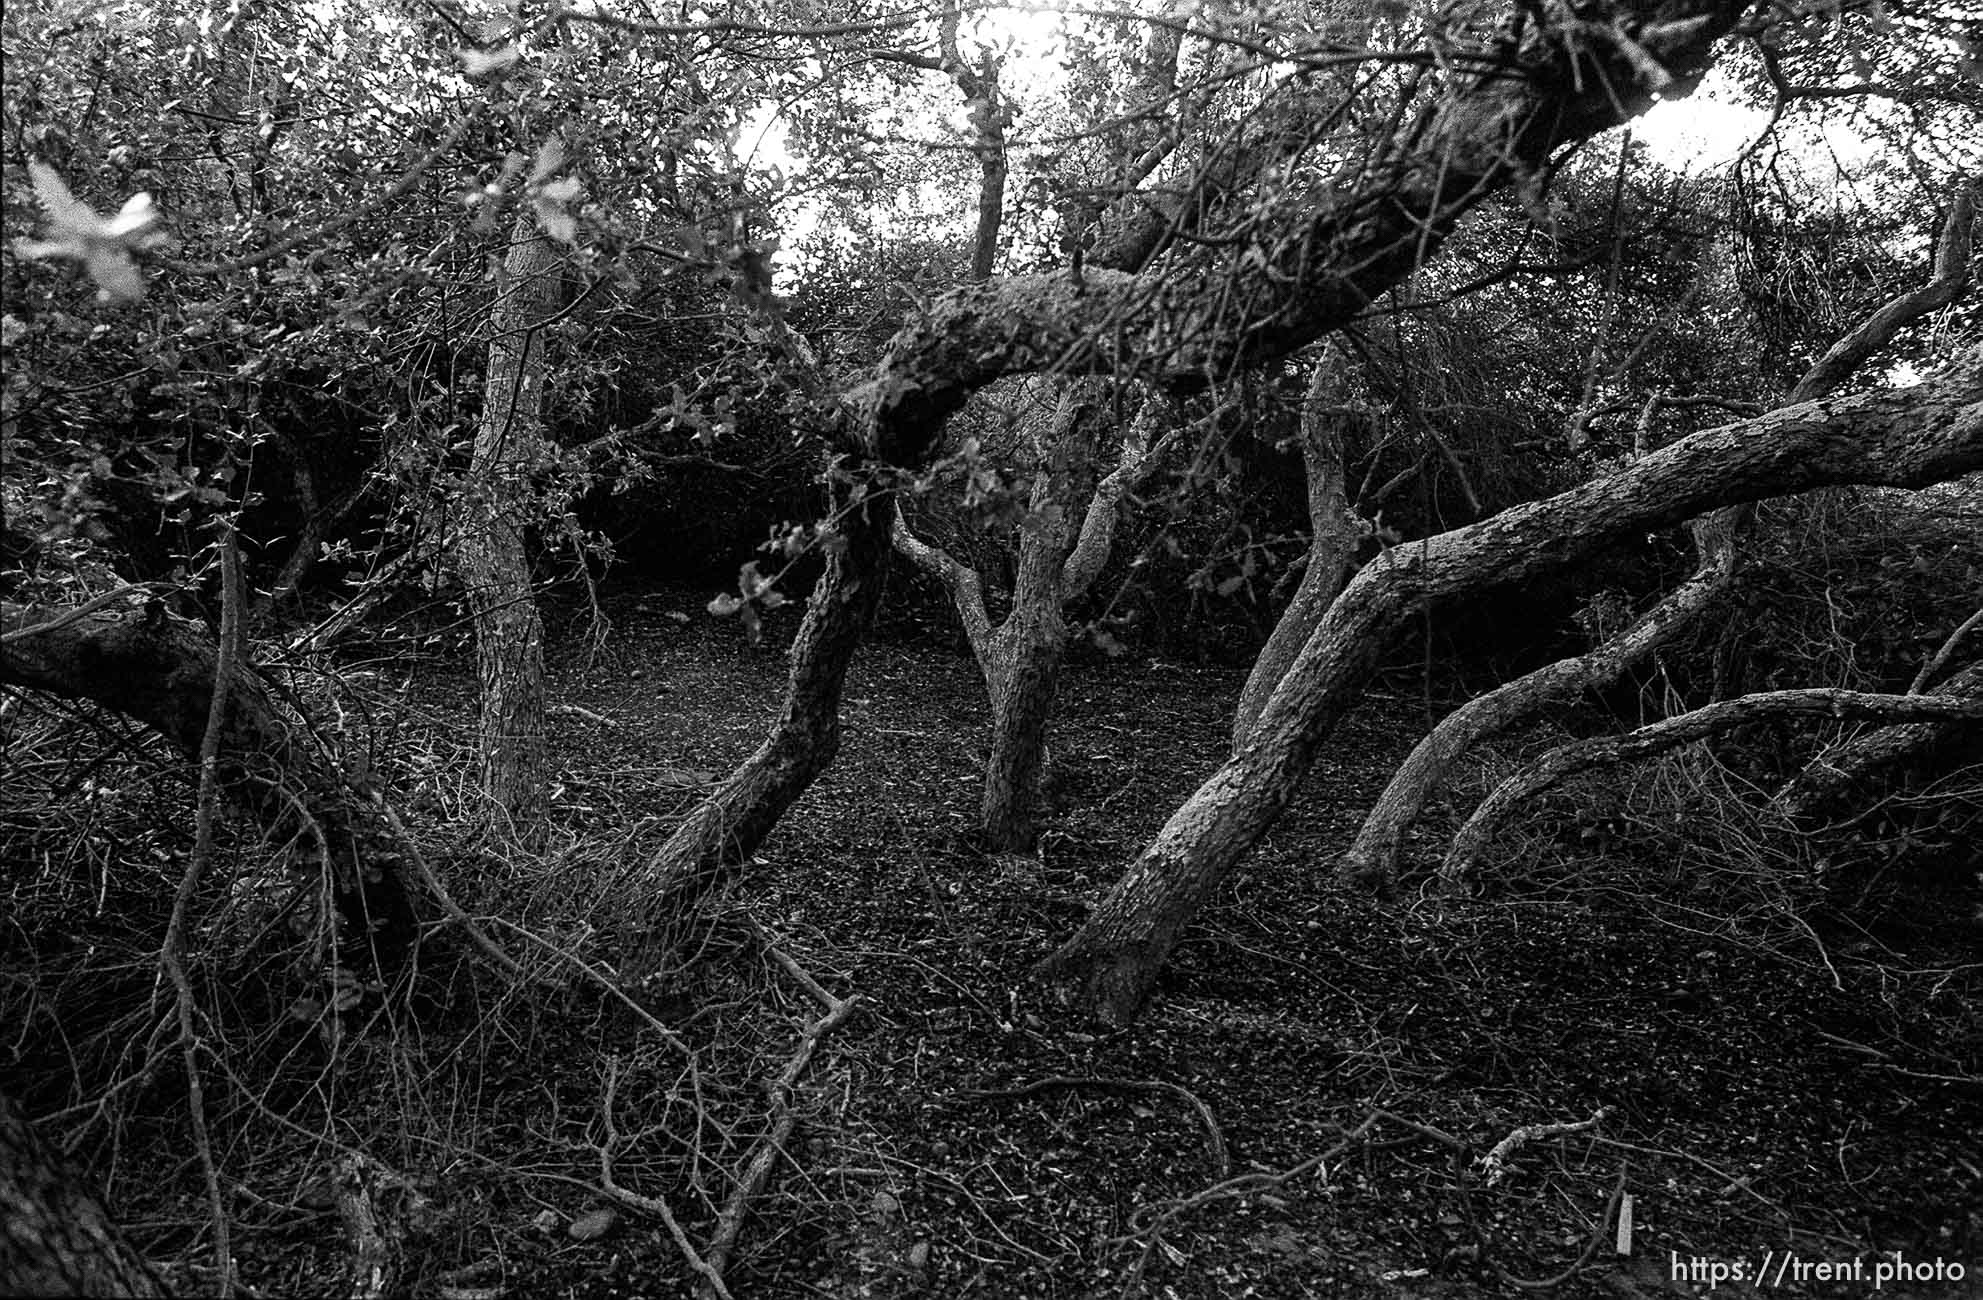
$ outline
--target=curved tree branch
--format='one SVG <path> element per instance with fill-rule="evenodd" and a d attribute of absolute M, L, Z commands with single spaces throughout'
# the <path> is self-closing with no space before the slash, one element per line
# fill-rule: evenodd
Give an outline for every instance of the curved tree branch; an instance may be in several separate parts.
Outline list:
<path fill-rule="evenodd" d="M 983 662 L 992 628 L 984 597 L 982 580 L 975 568 L 960 561 L 946 550 L 917 538 L 909 527 L 898 505 L 895 509 L 891 535 L 894 549 L 944 585 L 959 616 L 974 653 Z"/>
<path fill-rule="evenodd" d="M 1813 818 L 1854 785 L 1883 769 L 1939 753 L 1945 746 L 1965 736 L 1983 738 L 1983 730 L 1974 719 L 1958 719 L 1904 723 L 1880 728 L 1817 756 L 1775 796 L 1774 803 L 1795 821 Z M 1947 678 L 1932 694 L 1939 697 L 1983 697 L 1983 660 Z"/>
<path fill-rule="evenodd" d="M 925 462 L 944 422 L 973 392 L 1003 375 L 1044 369 L 1140 378 L 1174 393 L 1196 392 L 1230 371 L 1278 359 L 1344 323 L 1438 251 L 1463 216 L 1491 194 L 1544 170 L 1558 151 L 1644 111 L 1655 98 L 1643 61 L 1654 57 L 1672 78 L 1704 71 L 1715 40 L 1731 30 L 1748 5 L 1727 0 L 1625 0 L 1607 21 L 1630 41 L 1585 43 L 1580 34 L 1533 23 L 1506 27 L 1480 54 L 1483 72 L 1456 76 L 1412 121 L 1403 124 L 1337 185 L 1274 227 L 1255 230 L 1222 268 L 1190 265 L 1138 274 L 1093 265 L 1079 281 L 1057 271 L 1012 277 L 953 290 L 895 336 L 871 379 L 852 394 L 867 419 L 869 452 L 884 463 L 912 468 Z"/>
<path fill-rule="evenodd" d="M 1944 721 L 1954 719 L 1983 720 L 1983 698 L 1863 693 L 1833 688 L 1811 688 L 1755 694 L 1713 704 L 1618 736 L 1602 736 L 1557 747 L 1526 765 L 1491 793 L 1477 808 L 1454 839 L 1441 870 L 1442 885 L 1449 891 L 1461 891 L 1502 823 L 1516 808 L 1578 773 L 1649 757 L 1760 719 L 1797 715 L 1886 722 Z"/>

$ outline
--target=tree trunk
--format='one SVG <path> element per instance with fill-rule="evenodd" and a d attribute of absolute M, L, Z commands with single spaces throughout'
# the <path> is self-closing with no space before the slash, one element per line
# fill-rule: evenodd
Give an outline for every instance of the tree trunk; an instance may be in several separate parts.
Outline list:
<path fill-rule="evenodd" d="M 0 1293 L 10 1297 L 162 1297 L 169 1294 L 141 1255 L 129 1244 L 82 1178 L 31 1127 L 4 1094 L 0 1094 L 0 1226 Z"/>
<path fill-rule="evenodd" d="M 295 842 L 298 871 L 330 875 L 333 899 L 352 939 L 367 943 L 381 967 L 395 965 L 414 934 L 414 913 L 399 874 L 400 853 L 389 829 L 303 730 L 285 717 L 256 673 L 237 673 L 221 740 L 219 774 L 229 798 L 256 819 L 276 843 Z M 194 760 L 200 753 L 215 683 L 218 650 L 198 626 L 171 616 L 155 602 L 138 611 L 81 613 L 52 607 L 0 604 L 0 682 L 90 701 L 151 726 Z"/>
<path fill-rule="evenodd" d="M 702 896 L 734 866 L 750 858 L 782 814 L 836 755 L 842 734 L 838 709 L 848 665 L 883 595 L 894 512 L 891 498 L 871 493 L 844 507 L 836 532 L 825 539 L 826 570 L 809 599 L 806 613 L 792 648 L 785 703 L 769 735 L 718 790 L 695 809 L 649 861 L 627 909 L 630 948 L 622 970 L 647 968 L 662 956 Z"/>
<path fill-rule="evenodd" d="M 1341 348 L 1331 347 L 1317 360 L 1298 423 L 1306 478 L 1311 541 L 1296 593 L 1261 650 L 1243 688 L 1232 725 L 1232 746 L 1236 751 L 1246 744 L 1269 698 L 1347 580 L 1362 527 L 1347 499 L 1340 421 L 1344 418 L 1345 369 L 1350 363 Z"/>
<path fill-rule="evenodd" d="M 1433 728 L 1396 771 L 1337 868 L 1344 875 L 1368 885 L 1380 885 L 1394 873 L 1404 836 L 1456 761 L 1477 744 L 1583 692 L 1604 687 L 1676 637 L 1732 587 L 1743 556 L 1743 536 L 1752 511 L 1745 505 L 1720 509 L 1694 522 L 1692 531 L 1698 557 L 1697 571 L 1622 633 L 1584 655 L 1547 665 L 1462 705 Z M 1974 197 L 1967 189 L 1958 194 L 1943 228 L 1930 282 L 1883 305 L 1837 342 L 1799 379 L 1782 404 L 1807 402 L 1828 394 L 1907 325 L 1949 304 L 1968 287 Z"/>
<path fill-rule="evenodd" d="M 1554 662 L 1472 699 L 1447 715 L 1420 741 L 1396 771 L 1364 821 L 1355 841 L 1337 865 L 1341 874 L 1369 886 L 1380 885 L 1392 876 L 1406 832 L 1417 822 L 1429 797 L 1443 785 L 1454 763 L 1482 741 L 1548 709 L 1617 680 L 1627 669 L 1676 637 L 1721 596 L 1733 580 L 1739 550 L 1732 545 L 1703 545 L 1702 564 L 1698 571 L 1623 632 L 1584 655 Z"/>
<path fill-rule="evenodd" d="M 1066 626 L 1057 599 L 1052 607 L 1017 608 L 993 636 L 990 649 L 982 664 L 987 682 L 992 715 L 992 738 L 984 775 L 980 829 L 987 846 L 996 852 L 1029 853 L 1037 840 L 1041 793 L 1046 766 L 1046 742 L 1066 639 Z"/>
<path fill-rule="evenodd" d="M 1148 438 L 1149 426 L 1173 408 L 1151 396 L 1123 428 L 1121 464 L 1098 484 L 1095 467 L 1100 431 L 1108 425 L 1100 409 L 1110 396 L 1096 380 L 1067 383 L 1056 402 L 1050 429 L 1036 440 L 1047 450 L 1029 502 L 1029 518 L 1018 534 L 1019 560 L 1010 613 L 1000 625 L 991 625 L 980 575 L 970 566 L 915 537 L 897 513 L 894 534 L 895 549 L 945 584 L 986 682 L 992 718 L 992 737 L 983 777 L 980 830 L 986 846 L 996 852 L 1029 853 L 1035 846 L 1047 762 L 1047 739 L 1068 632 L 1065 605 L 1087 590 L 1106 563 L 1124 494 L 1156 453 Z"/>
<path fill-rule="evenodd" d="M 1325 616 L 1262 713 L 1253 738 L 1185 802 L 1078 932 L 1040 967 L 1042 977 L 1074 987 L 1096 1017 L 1119 1024 L 1131 1020 L 1146 999 L 1180 929 L 1284 808 L 1319 745 L 1349 708 L 1393 641 L 1432 600 L 1528 580 L 1579 561 L 1620 535 L 1679 522 L 1714 507 L 1831 484 L 1864 483 L 1919 487 L 1983 467 L 1983 345 L 1920 386 L 1794 406 L 1681 440 L 1616 474 L 1425 541 L 1391 549 L 1363 569 Z"/>
<path fill-rule="evenodd" d="M 547 782 L 542 624 L 534 593 L 523 528 L 533 509 L 532 477 L 548 460 L 542 413 L 546 359 L 540 329 L 559 309 L 559 256 L 550 238 L 537 232 L 527 209 L 518 216 L 512 242 L 499 266 L 483 407 L 467 477 L 466 522 L 456 546 L 456 563 L 467 594 L 475 632 L 480 690 L 479 740 L 481 785 L 491 807 L 521 843 L 535 844 L 543 834 Z"/>

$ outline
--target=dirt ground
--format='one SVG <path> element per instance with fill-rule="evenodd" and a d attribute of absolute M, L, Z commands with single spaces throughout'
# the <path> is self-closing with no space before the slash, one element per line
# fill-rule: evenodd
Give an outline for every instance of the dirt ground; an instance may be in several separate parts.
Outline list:
<path fill-rule="evenodd" d="M 1053 813 L 1038 862 L 991 857 L 971 847 L 983 690 L 968 658 L 901 641 L 869 647 L 848 686 L 844 751 L 722 897 L 704 945 L 626 1002 L 577 967 L 604 972 L 616 884 L 706 783 L 750 750 L 779 706 L 784 657 L 706 615 L 690 593 L 615 601 L 611 636 L 589 657 L 575 635 L 554 656 L 557 842 L 541 864 L 476 864 L 443 796 L 413 798 L 407 811 L 469 910 L 524 925 L 484 927 L 563 990 L 510 988 L 466 956 L 433 963 L 414 995 L 368 1021 L 258 1039 L 225 1122 L 245 1276 L 267 1295 L 349 1295 L 350 1197 L 326 1183 L 361 1183 L 401 1261 L 401 1289 L 420 1296 L 679 1296 L 694 1282 L 659 1204 L 701 1251 L 787 1102 L 793 1119 L 725 1259 L 735 1297 L 1378 1297 L 1750 1295 L 1835 1295 L 1890 1295 L 1983 1296 L 1983 952 L 1959 916 L 1879 938 L 1810 918 L 1761 924 L 1735 893 L 1725 914 L 1635 862 L 1629 835 L 1561 836 L 1553 865 L 1455 910 L 1428 907 L 1410 886 L 1379 900 L 1333 883 L 1330 862 L 1424 721 L 1420 700 L 1374 692 L 1330 744 L 1296 804 L 1187 936 L 1150 1011 L 1130 1030 L 1102 1034 L 1053 1004 L 1026 976 L 1222 756 L 1237 671 L 1085 657 L 1067 671 L 1054 740 Z M 199 1274 L 201 1210 L 146 1147 L 141 1124 L 102 1167 L 141 1244 Z M 472 685 L 456 661 L 420 667 L 393 741 L 444 775 L 472 718 Z M 780 1095 L 773 1085 L 827 1009 L 796 973 L 852 1004 Z M 414 660 L 394 651 L 369 666 L 390 687 Z M 1856 1262 L 1859 1278 L 1821 1282 L 1816 1266 Z M 602 1151 L 623 1197 L 602 1197 Z M 1892 1274 L 1941 1261 L 1940 1278 Z"/>

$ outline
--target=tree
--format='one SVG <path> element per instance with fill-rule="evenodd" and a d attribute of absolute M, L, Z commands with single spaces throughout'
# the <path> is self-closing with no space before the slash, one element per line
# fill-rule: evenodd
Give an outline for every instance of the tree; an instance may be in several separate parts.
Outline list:
<path fill-rule="evenodd" d="M 1983 347 L 1975 347 L 1923 385 L 1829 401 L 1811 401 L 1686 438 L 1613 475 L 1476 524 L 1388 552 L 1360 572 L 1312 634 L 1267 706 L 1251 741 L 1181 806 L 1075 935 L 1043 964 L 1042 974 L 1080 988 L 1086 1004 L 1105 1020 L 1125 1022 L 1139 1011 L 1182 927 L 1285 807 L 1314 753 L 1373 673 L 1385 651 L 1430 600 L 1520 582 L 1588 556 L 1613 537 L 1690 518 L 1709 505 L 1720 507 L 1830 484 L 1855 483 L 1921 487 L 1983 467 Z"/>
<path fill-rule="evenodd" d="M 1880 728 L 1836 747 L 1808 764 L 1774 799 L 1778 806 L 1795 819 L 1811 819 L 1859 783 L 1879 773 L 1924 758 L 1932 759 L 1939 751 L 1957 750 L 1965 740 L 1973 747 L 1983 732 L 1983 727 L 1957 720 L 1902 723 Z M 1943 698 L 1963 698 L 1983 695 L 1983 658 L 1935 685 L 1932 693 Z M 1974 614 L 1948 643 L 1947 650 L 1983 620 Z M 1925 671 L 1913 685 L 1910 695 L 1920 694 L 1932 675 Z"/>
<path fill-rule="evenodd" d="M 528 205 L 520 208 L 508 248 L 499 258 L 483 404 L 467 475 L 466 520 L 454 547 L 474 624 L 480 689 L 479 739 L 483 790 L 508 833 L 527 845 L 541 840 L 547 790 L 543 646 L 543 630 L 523 533 L 532 514 L 533 478 L 547 460 L 543 407 L 546 383 L 544 330 L 561 304 L 560 260 L 550 237 L 540 232 Z"/>
<path fill-rule="evenodd" d="M 1298 200 L 1243 209 L 1223 237 L 1180 247 L 1175 234 L 1200 225 L 1263 158 L 1280 163 L 1325 138 L 1336 118 L 1326 95 L 1307 101 L 1293 78 L 1263 117 L 1278 151 L 1241 132 L 1209 150 L 1178 198 L 1155 197 L 1105 258 L 1078 274 L 1056 271 L 1007 276 L 945 293 L 894 336 L 868 379 L 845 392 L 846 441 L 870 469 L 919 469 L 931 458 L 946 420 L 978 389 L 1006 374 L 1046 368 L 1067 375 L 1114 372 L 1181 395 L 1202 390 L 1223 374 L 1282 358 L 1347 321 L 1437 252 L 1465 214 L 1493 193 L 1544 173 L 1560 151 L 1644 110 L 1657 95 L 1700 74 L 1746 7 L 1717 0 L 1619 4 L 1567 28 L 1536 20 L 1446 34 L 1468 43 L 1467 71 L 1425 88 L 1417 77 L 1403 81 L 1389 128 L 1343 142 L 1336 172 Z M 730 866 L 749 857 L 782 813 L 831 760 L 839 742 L 838 698 L 846 667 L 879 603 L 894 514 L 856 475 L 846 491 L 828 564 L 796 641 L 784 709 L 762 744 L 671 837 L 652 862 L 644 910 L 649 926 L 674 916 Z"/>
<path fill-rule="evenodd" d="M 1047 730 L 1069 630 L 1064 608 L 1086 592 L 1107 562 L 1125 493 L 1161 451 L 1168 435 L 1153 446 L 1149 434 L 1167 404 L 1152 397 L 1125 420 L 1096 380 L 1081 380 L 1062 387 L 1047 419 L 1039 408 L 1053 393 L 1021 390 L 1021 425 L 1049 426 L 1037 440 L 1040 462 L 1017 534 L 1016 576 L 1007 615 L 994 625 L 988 611 L 982 574 L 947 551 L 918 539 L 898 512 L 892 536 L 897 550 L 945 585 L 986 683 L 992 718 L 992 738 L 986 762 L 980 824 L 987 846 L 1002 852 L 1027 852 L 1034 846 L 1042 780 L 1047 764 Z M 1097 482 L 1105 430 L 1122 428 L 1120 463 Z"/>
<path fill-rule="evenodd" d="M 780 717 L 755 753 L 684 822 L 654 859 L 628 927 L 651 932 L 752 852 L 835 753 L 843 675 L 879 604 L 899 521 L 893 495 L 936 460 L 948 420 L 987 385 L 1023 373 L 1145 387 L 1173 400 L 1221 390 L 1244 371 L 1299 361 L 1309 346 L 1363 318 L 1430 269 L 1470 214 L 1504 194 L 1530 218 L 1483 284 L 1522 273 L 1521 243 L 1552 224 L 1549 186 L 1581 144 L 1694 82 L 1737 30 L 1770 38 L 1765 63 L 1782 95 L 1799 89 L 1806 67 L 1881 26 L 1850 15 L 1784 24 L 1730 0 L 1603 0 L 1575 13 L 1444 9 L 1419 28 L 1399 13 L 1360 10 L 1349 23 L 1288 9 L 1275 24 L 1212 14 L 1200 28 L 1154 23 L 1129 76 L 1081 85 L 1098 109 L 1075 122 L 1076 156 L 1032 160 L 1034 181 L 1010 199 L 1012 88 L 994 57 L 964 57 L 955 6 L 935 20 L 935 50 L 885 47 L 919 20 L 897 16 L 839 24 L 671 24 L 560 9 L 539 21 L 514 15 L 441 75 L 411 154 L 391 112 L 361 120 L 393 147 L 398 178 L 341 214 L 214 263 L 163 262 L 177 277 L 225 277 L 275 264 L 302 280 L 315 273 L 297 250 L 362 228 L 413 192 L 451 211 L 504 194 L 543 143 L 524 138 L 545 98 L 566 93 L 581 113 L 602 100 L 585 72 L 607 40 L 651 38 L 671 51 L 651 109 L 665 124 L 661 146 L 637 145 L 639 122 L 603 114 L 652 175 L 617 223 L 587 208 L 582 225 L 599 239 L 573 256 L 639 289 L 633 268 L 704 279 L 728 296 L 729 357 L 774 358 L 798 425 L 838 451 L 827 523 L 816 532 L 827 570 L 807 603 Z M 964 94 L 968 146 L 915 178 L 977 176 L 967 283 L 944 293 L 919 285 L 915 312 L 853 381 L 814 361 L 787 321 L 768 272 L 774 241 L 738 146 L 743 113 L 725 98 L 773 100 L 811 73 L 782 67 L 781 54 L 817 37 L 865 72 L 827 74 L 824 85 L 869 104 L 915 72 L 939 72 Z M 1148 915 L 1118 897 L 1055 963 L 1112 1015 L 1139 1000 L 1196 891 L 1225 871 L 1284 802 L 1339 699 L 1422 592 L 1354 583 L 1320 621 L 1343 511 L 1325 501 L 1301 607 L 1256 674 L 1223 793 L 1188 805 L 1123 886 L 1148 895 Z M 1959 442 L 1896 443 L 1856 461 L 1837 453 L 1817 477 L 1754 465 L 1726 437 L 1683 444 L 1728 462 L 1648 460 L 1623 504 L 1567 492 L 1499 518 L 1517 532 L 1539 519 L 1607 534 L 1816 482 L 1917 482 L 1957 472 L 1967 451 Z M 489 373 L 466 491 L 487 565 L 475 565 L 489 695 L 516 704 L 489 721 L 488 774 L 530 768 L 527 719 L 533 678 L 531 628 L 500 628 L 495 617 L 527 602 L 518 485 L 504 458 L 534 404 L 509 405 Z M 987 675 L 1008 702 L 995 817 L 1020 838 L 1058 656 L 1076 505 L 1101 474 L 1095 437 L 1076 418 L 1039 479 L 1062 524 L 1036 553 L 1027 616 L 1012 623 L 1010 663 Z M 1625 344 L 1622 227 L 1613 226 L 1610 285 L 1601 303 L 1578 304 L 1597 338 L 1577 406 L 1586 417 L 1626 381 L 1639 346 Z M 126 288 L 122 220 L 91 215 L 50 245 Z M 1456 531 L 1421 544 L 1452 562 L 1440 592 L 1453 595 L 1495 579 L 1470 548 L 1493 552 L 1498 534 Z M 867 168 L 863 124 L 815 104 L 799 115 L 803 128 L 850 153 L 840 182 Z M 529 325 L 499 332 L 490 371 L 514 367 L 517 394 L 537 372 Z M 277 162 L 309 152 L 280 130 L 267 133 L 255 180 L 280 210 Z M 1822 421 L 1796 405 L 1751 431 L 1796 451 Z M 468 261 L 452 237 L 453 263 L 370 230 L 409 278 Z M 482 164 L 465 192 L 420 180 L 469 139 Z M 1846 406 L 1829 414 L 1898 437 L 1910 414 Z M 200 193 L 215 210 L 240 179 L 224 154 Z M 1539 574 L 1557 562 L 1526 532 L 1520 564 Z M 679 391 L 669 418 L 722 428 Z M 447 420 L 432 420 L 429 464 L 448 460 Z M 1327 438 L 1315 443 L 1311 487 L 1329 486 Z M 1374 573 L 1410 569 L 1409 547 L 1387 551 Z M 1909 399 L 1930 408 L 1953 392 L 1947 379 Z M 234 27 L 204 58 L 236 57 Z M 228 428 L 231 447 L 253 446 L 251 431 Z"/>
<path fill-rule="evenodd" d="M 1983 721 L 1983 700 L 1963 695 L 1883 695 L 1824 688 L 1754 693 L 1684 713 L 1618 737 L 1603 736 L 1558 747 L 1523 767 L 1485 798 L 1454 837 L 1441 870 L 1442 883 L 1450 892 L 1463 888 L 1501 824 L 1523 802 L 1555 786 L 1573 774 L 1632 761 L 1695 742 L 1759 718 L 1797 714 L 1837 719 L 1940 725 L 1956 720 Z"/>
<path fill-rule="evenodd" d="M 1235 751 L 1247 743 L 1266 704 L 1350 574 L 1358 542 L 1369 530 L 1349 504 L 1341 423 L 1357 413 L 1342 400 L 1349 362 L 1339 349 L 1329 349 L 1316 362 L 1298 422 L 1306 486 L 1310 540 L 1295 593 L 1260 652 L 1242 690 L 1232 727 L 1232 744 Z"/>
<path fill-rule="evenodd" d="M 241 670 L 230 684 L 217 756 L 221 789 L 279 843 L 291 843 L 296 873 L 304 880 L 324 878 L 351 941 L 381 966 L 392 967 L 414 938 L 415 911 L 401 875 L 401 845 L 363 790 L 343 773 L 252 670 Z M 202 630 L 149 599 L 137 608 L 112 609 L 130 591 L 121 587 L 77 608 L 0 603 L 0 682 L 89 701 L 145 723 L 195 762 L 202 752 L 218 678 L 219 650 Z"/>
<path fill-rule="evenodd" d="M 18 1297 L 160 1297 L 168 1294 L 144 1258 L 135 1251 L 82 1180 L 22 1117 L 6 1094 L 0 1094 L 0 1206 L 4 1206 L 4 1227 L 0 1229 L 0 1291 Z"/>

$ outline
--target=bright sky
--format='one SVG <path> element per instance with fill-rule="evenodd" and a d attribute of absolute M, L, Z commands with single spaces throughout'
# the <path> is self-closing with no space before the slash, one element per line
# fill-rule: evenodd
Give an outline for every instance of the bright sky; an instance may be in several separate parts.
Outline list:
<path fill-rule="evenodd" d="M 1717 73 L 1711 74 L 1695 92 L 1687 98 L 1660 102 L 1631 125 L 1636 138 L 1644 142 L 1655 161 L 1672 170 L 1692 173 L 1712 170 L 1730 163 L 1767 124 L 1766 112 L 1731 102 L 1724 79 Z"/>
<path fill-rule="evenodd" d="M 1656 162 L 1677 172 L 1711 172 L 1732 162 L 1768 124 L 1767 112 L 1745 105 L 1720 70 L 1714 70 L 1688 97 L 1659 103 L 1630 126 Z M 1037 102 L 1056 93 L 1062 74 L 1058 61 L 1065 15 L 1047 10 L 999 9 L 982 11 L 968 19 L 960 33 L 960 45 L 968 58 L 984 45 L 999 50 L 1004 60 L 1003 85 L 1021 101 Z M 1844 126 L 1822 132 L 1793 125 L 1779 127 L 1783 143 L 1793 154 L 1812 160 L 1835 158 L 1847 167 L 1866 158 L 1869 145 Z M 945 121 L 961 138 L 968 133 L 964 107 L 948 84 L 932 75 L 928 114 L 910 110 L 898 125 L 907 132 L 942 136 Z M 801 165 L 786 150 L 783 126 L 768 103 L 747 125 L 742 144 L 759 162 L 777 166 L 789 175 Z M 785 251 L 778 260 L 784 289 L 790 287 L 795 247 L 818 228 L 819 214 L 810 203 L 787 207 Z M 970 218 L 969 212 L 955 211 L 955 192 L 940 188 L 915 198 L 924 216 L 939 220 L 954 215 L 961 232 Z"/>

